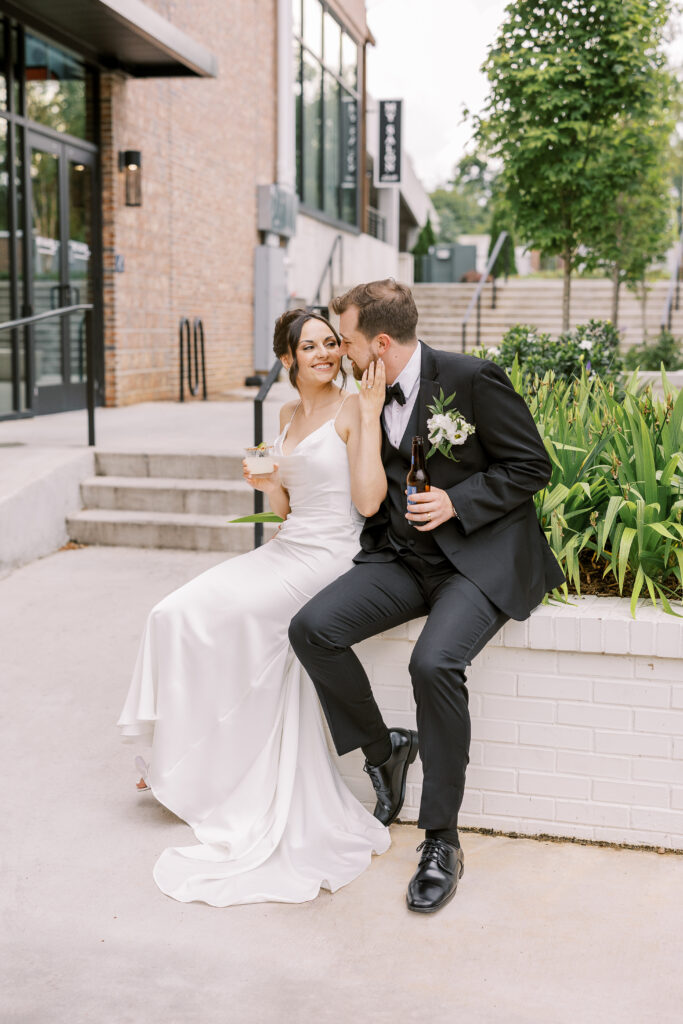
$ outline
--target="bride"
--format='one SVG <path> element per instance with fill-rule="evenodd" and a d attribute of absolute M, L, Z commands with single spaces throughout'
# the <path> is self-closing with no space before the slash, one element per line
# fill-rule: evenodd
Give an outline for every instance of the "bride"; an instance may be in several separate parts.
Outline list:
<path fill-rule="evenodd" d="M 299 393 L 299 400 L 283 406 L 275 448 L 276 468 L 270 476 L 244 477 L 250 485 L 267 493 L 273 511 L 285 520 L 277 535 L 264 546 L 217 565 L 163 599 L 149 615 L 119 726 L 127 737 L 154 732 L 148 783 L 156 799 L 191 826 L 200 845 L 165 849 L 154 867 L 154 878 L 161 891 L 178 900 L 221 906 L 268 901 L 300 902 L 313 899 L 322 887 L 335 891 L 361 874 L 374 853 L 383 853 L 390 845 L 389 831 L 354 798 L 340 778 L 328 751 L 316 692 L 287 642 L 290 619 L 307 601 L 352 566 L 363 518 L 375 514 L 387 490 L 380 454 L 380 418 L 386 389 L 382 361 L 368 367 L 360 393 L 349 395 L 335 385 L 342 359 L 340 337 L 325 319 L 300 309 L 285 312 L 276 323 L 273 346 Z"/>

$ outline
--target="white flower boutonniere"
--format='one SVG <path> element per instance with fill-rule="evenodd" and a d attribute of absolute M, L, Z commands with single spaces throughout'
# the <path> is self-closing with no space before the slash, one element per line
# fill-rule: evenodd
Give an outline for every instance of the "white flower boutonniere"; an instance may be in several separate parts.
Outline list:
<path fill-rule="evenodd" d="M 475 433 L 475 426 L 469 423 L 459 411 L 454 408 L 446 411 L 448 406 L 452 404 L 455 399 L 455 392 L 446 399 L 442 388 L 438 397 L 432 405 L 426 408 L 433 414 L 427 421 L 428 437 L 432 446 L 426 457 L 429 458 L 437 451 L 453 461 L 457 461 L 451 450 L 453 446 L 462 445 L 471 434 Z"/>

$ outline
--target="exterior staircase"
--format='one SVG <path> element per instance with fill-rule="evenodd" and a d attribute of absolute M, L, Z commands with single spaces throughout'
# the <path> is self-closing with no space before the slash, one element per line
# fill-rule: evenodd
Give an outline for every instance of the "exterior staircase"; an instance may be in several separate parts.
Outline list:
<path fill-rule="evenodd" d="M 496 283 L 497 297 L 496 309 L 491 309 L 492 284 L 486 284 L 481 297 L 481 325 L 480 342 L 487 347 L 497 346 L 506 330 L 515 324 L 531 324 L 555 337 L 561 333 L 562 283 L 561 279 L 515 278 L 505 283 L 503 279 Z M 415 284 L 413 290 L 419 312 L 418 335 L 434 347 L 454 351 L 461 351 L 461 322 L 476 288 L 475 284 Z M 577 278 L 572 281 L 571 300 L 571 325 L 585 323 L 592 319 L 606 319 L 610 318 L 612 286 L 608 279 Z M 635 295 L 622 286 L 620 294 L 619 324 L 626 348 L 643 341 L 641 304 Z M 652 283 L 646 306 L 646 323 L 649 336 L 654 336 L 658 331 L 669 285 L 668 279 Z M 471 314 L 467 329 L 467 349 L 476 347 L 476 308 Z M 683 336 L 683 301 L 680 310 L 673 310 L 672 331 L 677 338 Z"/>
<path fill-rule="evenodd" d="M 240 553 L 253 548 L 254 524 L 228 524 L 228 520 L 253 512 L 253 491 L 242 479 L 241 457 L 234 455 L 183 453 L 176 454 L 97 451 L 95 455 L 96 475 L 82 482 L 81 491 L 84 509 L 66 520 L 70 539 L 82 544 L 223 551 L 230 553 Z M 266 524 L 264 528 L 265 537 L 271 536 L 276 527 Z"/>

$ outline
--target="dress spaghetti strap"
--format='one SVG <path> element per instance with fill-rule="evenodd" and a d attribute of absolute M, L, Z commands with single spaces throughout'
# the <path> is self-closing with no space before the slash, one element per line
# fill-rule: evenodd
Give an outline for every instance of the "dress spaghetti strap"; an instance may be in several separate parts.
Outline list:
<path fill-rule="evenodd" d="M 299 400 L 296 405 L 290 418 L 290 419 L 286 425 L 286 429 L 288 430 L 301 404 L 301 400 Z"/>
<path fill-rule="evenodd" d="M 339 406 L 339 407 L 332 421 L 334 425 L 338 416 L 346 400 L 349 396 L 349 393 L 346 393 L 343 397 L 342 401 Z"/>

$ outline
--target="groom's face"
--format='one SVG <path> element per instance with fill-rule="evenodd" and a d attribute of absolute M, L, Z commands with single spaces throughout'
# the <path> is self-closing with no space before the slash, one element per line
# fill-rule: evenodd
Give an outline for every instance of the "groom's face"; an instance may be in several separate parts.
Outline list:
<path fill-rule="evenodd" d="M 358 328 L 358 308 L 352 305 L 340 315 L 339 329 L 342 340 L 342 353 L 348 356 L 351 363 L 354 378 L 360 380 L 364 371 L 368 368 L 370 362 L 377 360 L 381 354 L 379 341 L 375 339 L 368 339 Z"/>

